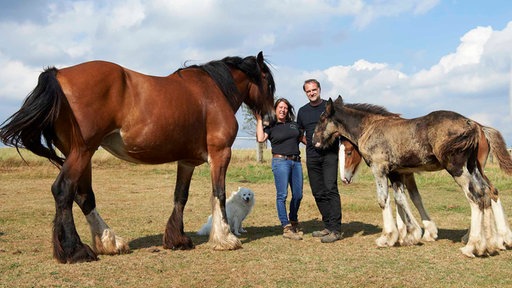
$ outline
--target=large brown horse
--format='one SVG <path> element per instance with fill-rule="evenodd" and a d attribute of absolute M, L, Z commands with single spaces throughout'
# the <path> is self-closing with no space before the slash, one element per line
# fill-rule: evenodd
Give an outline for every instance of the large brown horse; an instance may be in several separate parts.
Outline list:
<path fill-rule="evenodd" d="M 167 224 L 163 239 L 163 248 L 178 249 L 191 249 L 195 246 L 184 232 L 183 213 L 188 198 L 191 179 L 195 166 L 209 162 L 212 185 L 211 203 L 213 219 L 209 241 L 216 250 L 228 250 L 240 248 L 242 243 L 230 231 L 225 212 L 225 176 L 231 156 L 231 148 L 237 133 L 238 127 L 235 114 L 243 102 L 254 112 L 266 117 L 273 117 L 273 102 L 275 85 L 272 74 L 261 52 L 255 57 L 230 57 L 200 65 L 185 67 L 166 77 L 144 75 L 109 62 L 93 61 L 62 69 L 48 68 L 40 75 L 38 85 L 28 96 L 19 111 L 6 120 L 0 130 L 0 138 L 6 145 L 27 149 L 38 155 L 47 158 L 61 169 L 51 189 L 55 200 L 56 212 L 53 224 L 53 255 L 61 264 L 97 260 L 97 254 L 117 254 L 129 251 L 127 242 L 115 234 L 100 216 L 97 210 L 91 182 L 91 159 L 96 150 L 101 146 L 119 158 L 136 163 L 155 164 L 178 161 L 178 169 L 174 195 L 174 208 Z M 77 203 L 89 223 L 93 239 L 92 249 L 81 242 L 74 223 L 72 211 L 73 201 Z M 62 153 L 64 157 L 59 156 L 54 147 Z"/>
<path fill-rule="evenodd" d="M 445 169 L 463 190 L 471 208 L 471 222 L 468 242 L 461 250 L 463 254 L 470 257 L 496 254 L 500 248 L 512 247 L 512 234 L 496 189 L 484 174 L 483 166 L 488 146 L 498 161 L 501 169 L 512 176 L 512 160 L 506 149 L 504 139 L 497 130 L 482 125 L 457 113 L 449 111 L 436 111 L 422 117 L 411 119 L 405 119 L 381 107 L 367 104 L 345 105 L 339 96 L 336 101 L 329 100 L 316 128 L 313 139 L 315 146 L 320 148 L 329 145 L 335 137 L 343 136 L 356 145 L 360 154 L 371 169 L 377 185 L 377 198 L 383 214 L 383 231 L 376 244 L 381 247 L 394 245 L 398 242 L 408 245 L 418 243 L 421 231 L 412 214 L 405 198 L 404 187 L 412 178 L 413 173 L 423 171 L 435 171 Z M 388 178 L 394 190 L 398 215 L 396 224 L 393 219 L 388 191 Z M 403 234 L 397 227 L 397 223 L 405 229 Z"/>

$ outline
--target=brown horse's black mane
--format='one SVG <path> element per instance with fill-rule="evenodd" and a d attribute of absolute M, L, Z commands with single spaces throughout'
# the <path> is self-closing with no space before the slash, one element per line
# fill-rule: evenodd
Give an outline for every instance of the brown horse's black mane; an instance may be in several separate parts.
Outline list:
<path fill-rule="evenodd" d="M 236 103 L 236 99 L 239 95 L 239 93 L 232 76 L 230 68 L 234 68 L 240 70 L 262 89 L 262 72 L 266 75 L 269 90 L 274 94 L 275 92 L 275 84 L 272 73 L 266 63 L 263 64 L 262 71 L 258 66 L 256 57 L 250 56 L 243 58 L 236 56 L 232 57 L 226 57 L 221 60 L 214 60 L 202 65 L 195 65 L 185 66 L 177 70 L 176 73 L 180 74 L 181 71 L 187 69 L 199 69 L 205 71 L 216 83 L 230 103 Z"/>

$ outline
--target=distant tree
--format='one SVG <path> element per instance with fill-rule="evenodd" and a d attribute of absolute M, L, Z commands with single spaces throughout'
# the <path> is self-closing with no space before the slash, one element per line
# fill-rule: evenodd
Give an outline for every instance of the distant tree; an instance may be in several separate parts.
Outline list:
<path fill-rule="evenodd" d="M 243 119 L 242 128 L 245 131 L 250 135 L 256 135 L 256 120 L 251 110 L 244 104 L 243 104 L 241 108 L 242 110 L 242 115 Z M 256 158 L 258 162 L 263 162 L 263 150 L 267 148 L 266 141 L 264 143 L 260 143 L 255 140 L 257 144 L 257 151 Z"/>
<path fill-rule="evenodd" d="M 252 112 L 247 106 L 248 105 L 244 104 L 241 106 L 242 110 L 242 115 L 243 119 L 242 128 L 245 131 L 250 135 L 256 135 L 256 120 Z"/>

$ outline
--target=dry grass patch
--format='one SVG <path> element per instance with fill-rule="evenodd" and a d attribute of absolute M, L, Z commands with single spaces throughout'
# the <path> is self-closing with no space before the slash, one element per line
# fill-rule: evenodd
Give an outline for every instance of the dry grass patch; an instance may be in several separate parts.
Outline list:
<path fill-rule="evenodd" d="M 207 237 L 194 235 L 210 213 L 211 184 L 206 164 L 197 168 L 192 181 L 190 195 L 185 214 L 185 231 L 194 241 L 196 249 L 189 251 L 162 250 L 162 234 L 172 209 L 172 200 L 176 171 L 176 164 L 148 166 L 131 164 L 114 159 L 101 150 L 94 158 L 93 181 L 99 211 L 108 224 L 120 235 L 130 241 L 131 254 L 114 256 L 100 256 L 100 261 L 73 265 L 58 264 L 51 257 L 51 224 L 55 209 L 50 189 L 58 170 L 46 161 L 24 152 L 29 166 L 21 162 L 14 149 L 0 149 L 0 287 L 317 287 L 326 286 L 349 287 L 498 287 L 512 286 L 512 279 L 508 276 L 512 267 L 512 251 L 505 251 L 494 257 L 470 259 L 464 257 L 457 249 L 464 246 L 459 241 L 470 221 L 470 211 L 462 192 L 445 172 L 427 173 L 418 176 L 417 180 L 425 205 L 440 228 L 438 241 L 410 247 L 376 248 L 374 241 L 381 231 L 381 213 L 376 201 L 373 178 L 365 167 L 356 182 L 348 186 L 340 184 L 343 206 L 344 240 L 329 244 L 322 244 L 308 233 L 323 227 L 308 184 L 304 183 L 304 197 L 299 216 L 306 234 L 304 241 L 293 241 L 282 238 L 275 208 L 275 192 L 267 150 L 264 163 L 254 162 L 255 150 L 236 150 L 228 172 L 227 187 L 229 193 L 241 186 L 249 187 L 256 192 L 256 206 L 244 223 L 248 233 L 242 236 L 243 249 L 232 251 L 212 251 L 207 242 Z M 507 215 L 512 215 L 512 178 L 501 174 L 496 166 L 489 164 L 488 175 L 500 190 Z M 79 209 L 75 206 L 75 222 L 83 242 L 90 244 L 90 236 L 86 222 Z"/>

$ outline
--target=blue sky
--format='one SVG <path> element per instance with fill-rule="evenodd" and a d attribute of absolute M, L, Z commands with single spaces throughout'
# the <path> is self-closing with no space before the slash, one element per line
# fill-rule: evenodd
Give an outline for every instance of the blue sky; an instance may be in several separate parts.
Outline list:
<path fill-rule="evenodd" d="M 1 123 L 19 108 L 24 98 L 36 84 L 38 74 L 47 66 L 63 67 L 98 59 L 111 61 L 147 74 L 166 75 L 180 68 L 186 60 L 198 64 L 228 56 L 248 56 L 263 51 L 273 67 L 278 96 L 288 98 L 296 109 L 308 102 L 302 90 L 303 79 L 315 77 L 321 81 L 323 98 L 343 96 L 346 102 L 361 102 L 381 105 L 408 118 L 418 117 L 434 110 L 453 110 L 482 123 L 499 129 L 505 137 L 508 146 L 512 146 L 511 86 L 512 38 L 512 5 L 509 1 L 371 0 L 296 0 L 220 1 L 184 0 L 58 1 L 3 1 L 0 5 L 0 116 Z"/>

